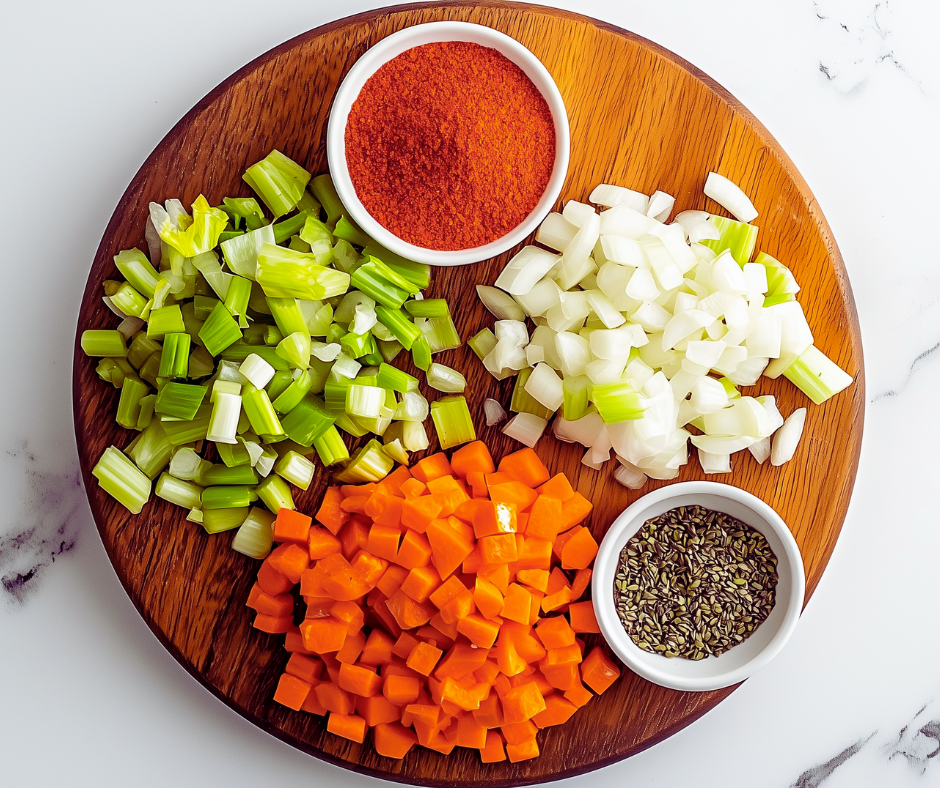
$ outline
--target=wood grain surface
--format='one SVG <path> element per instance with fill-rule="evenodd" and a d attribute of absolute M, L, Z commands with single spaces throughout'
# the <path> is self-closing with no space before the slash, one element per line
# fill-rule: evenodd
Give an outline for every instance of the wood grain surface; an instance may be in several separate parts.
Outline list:
<path fill-rule="evenodd" d="M 852 387 L 818 408 L 785 380 L 762 380 L 754 391 L 774 394 L 784 415 L 803 405 L 809 408 L 805 434 L 793 461 L 780 468 L 758 465 L 746 451 L 735 455 L 733 475 L 720 478 L 754 493 L 778 511 L 790 525 L 805 560 L 808 600 L 818 583 L 839 534 L 854 482 L 861 440 L 865 396 L 859 328 L 844 265 L 829 228 L 809 188 L 775 140 L 731 95 L 681 58 L 633 34 L 568 12 L 514 3 L 475 2 L 400 6 L 344 19 L 299 36 L 252 62 L 209 94 L 162 141 L 131 182 L 106 229 L 88 279 L 77 330 L 115 326 L 117 321 L 102 304 L 101 281 L 116 275 L 112 257 L 123 248 L 145 247 L 144 226 L 150 201 L 178 197 L 187 205 L 201 192 L 215 205 L 224 197 L 250 194 L 240 177 L 243 170 L 276 147 L 315 173 L 326 170 L 324 138 L 331 101 L 340 80 L 359 56 L 385 36 L 412 24 L 448 19 L 470 21 L 498 29 L 531 48 L 553 75 L 565 100 L 570 119 L 572 158 L 561 200 L 585 200 L 594 184 L 605 181 L 648 192 L 660 189 L 676 196 L 678 209 L 722 210 L 701 194 L 705 177 L 712 169 L 738 182 L 760 211 L 758 248 L 785 261 L 805 288 L 799 295 L 819 346 L 857 380 Z M 433 786 L 499 786 L 529 784 L 575 775 L 621 760 L 673 734 L 712 708 L 734 689 L 692 695 L 657 687 L 629 673 L 565 724 L 539 733 L 542 756 L 526 762 L 483 765 L 476 754 L 459 748 L 448 757 L 417 747 L 401 762 L 377 756 L 368 738 L 362 746 L 326 733 L 323 719 L 277 707 L 270 698 L 287 657 L 279 638 L 254 631 L 245 602 L 257 563 L 230 550 L 231 533 L 209 537 L 177 508 L 155 498 L 136 518 L 103 493 L 89 472 L 107 445 L 127 446 L 134 436 L 114 423 L 118 392 L 95 377 L 94 361 L 83 356 L 76 341 L 74 368 L 74 419 L 84 481 L 101 537 L 124 587 L 153 632 L 187 670 L 228 705 L 265 730 L 299 748 L 335 764 L 393 780 Z M 596 506 L 588 524 L 598 542 L 617 514 L 641 494 L 662 485 L 654 481 L 640 492 L 628 491 L 612 480 L 613 462 L 598 473 L 581 465 L 581 448 L 543 438 L 536 449 L 553 472 L 564 472 Z M 464 340 L 492 320 L 475 298 L 474 285 L 492 282 L 510 254 L 470 267 L 435 271 L 428 295 L 450 298 Z M 508 405 L 513 380 L 494 382 L 465 345 L 439 359 L 463 371 L 469 382 L 468 398 L 480 436 L 500 455 L 519 446 L 483 424 L 482 403 L 489 395 Z M 311 512 L 329 479 L 321 472 L 310 490 L 297 498 L 300 509 Z M 694 458 L 681 472 L 679 480 L 704 478 Z"/>

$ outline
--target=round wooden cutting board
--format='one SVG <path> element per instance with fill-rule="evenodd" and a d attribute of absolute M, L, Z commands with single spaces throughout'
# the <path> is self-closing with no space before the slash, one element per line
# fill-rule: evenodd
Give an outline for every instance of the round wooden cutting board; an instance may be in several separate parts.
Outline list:
<path fill-rule="evenodd" d="M 188 205 L 202 192 L 211 203 L 250 193 L 240 174 L 275 147 L 316 173 L 326 170 L 324 138 L 332 97 L 344 74 L 371 45 L 405 26 L 437 20 L 463 20 L 493 27 L 520 41 L 540 58 L 557 82 L 568 108 L 571 130 L 571 165 L 561 199 L 585 200 L 597 182 L 619 184 L 649 193 L 659 188 L 677 197 L 677 209 L 722 210 L 701 194 L 708 171 L 718 171 L 739 184 L 760 211 L 758 247 L 789 265 L 804 288 L 799 297 L 820 348 L 856 378 L 853 386 L 818 408 L 784 379 L 762 380 L 753 392 L 774 394 L 784 415 L 808 405 L 806 431 L 793 460 L 780 468 L 758 465 L 746 451 L 733 456 L 733 474 L 717 478 L 748 490 L 776 509 L 789 524 L 805 559 L 808 599 L 818 583 L 839 534 L 855 478 L 863 425 L 864 389 L 860 332 L 845 268 L 829 228 L 809 188 L 775 140 L 731 95 L 687 62 L 640 37 L 589 18 L 542 7 L 508 3 L 478 2 L 399 6 L 358 15 L 303 34 L 255 60 L 209 94 L 162 141 L 131 182 L 106 229 L 88 279 L 77 331 L 117 325 L 102 303 L 102 281 L 116 275 L 112 257 L 123 248 L 145 248 L 144 229 L 149 202 L 176 197 Z M 481 764 L 478 754 L 459 748 L 448 758 L 416 746 L 402 762 L 377 756 L 369 738 L 362 746 L 326 733 L 323 718 L 285 710 L 270 699 L 287 658 L 280 638 L 255 631 L 245 603 L 258 563 L 230 550 L 231 533 L 209 536 L 185 518 L 183 510 L 155 498 L 135 517 L 102 492 L 90 471 L 107 446 L 127 447 L 134 435 L 114 423 L 119 392 L 95 377 L 95 364 L 75 346 L 74 415 L 84 481 L 99 531 L 119 577 L 144 619 L 177 660 L 219 698 L 263 729 L 320 758 L 365 773 L 414 784 L 440 786 L 505 786 L 541 782 L 579 774 L 630 756 L 680 730 L 724 699 L 734 688 L 692 695 L 660 688 L 626 671 L 610 690 L 577 712 L 567 724 L 541 731 L 539 758 L 515 764 Z M 598 542 L 617 514 L 641 494 L 664 484 L 652 481 L 640 492 L 628 491 L 613 480 L 613 461 L 598 473 L 581 464 L 582 449 L 544 437 L 536 448 L 552 472 L 564 472 L 596 506 L 588 522 Z M 484 264 L 434 271 L 428 295 L 448 297 L 464 340 L 493 320 L 477 301 L 474 285 L 493 282 L 510 253 Z M 485 425 L 481 406 L 486 396 L 508 405 L 513 379 L 496 383 L 465 345 L 439 359 L 463 371 L 469 382 L 468 395 L 477 430 L 498 457 L 520 446 Z M 312 512 L 329 478 L 321 472 L 310 490 L 296 498 L 300 509 Z M 683 468 L 678 480 L 704 478 L 695 459 Z"/>

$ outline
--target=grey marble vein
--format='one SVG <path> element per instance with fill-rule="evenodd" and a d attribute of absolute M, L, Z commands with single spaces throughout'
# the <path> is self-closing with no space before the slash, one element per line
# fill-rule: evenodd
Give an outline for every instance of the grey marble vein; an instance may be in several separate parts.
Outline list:
<path fill-rule="evenodd" d="M 902 383 L 896 388 L 886 390 L 879 393 L 872 398 L 871 402 L 873 403 L 884 398 L 889 398 L 898 396 L 904 391 L 909 384 L 920 367 L 925 363 L 935 359 L 940 358 L 940 341 L 919 354 L 913 361 L 910 366 L 906 376 Z"/>
<path fill-rule="evenodd" d="M 6 452 L 20 470 L 25 480 L 25 490 L 19 507 L 7 504 L 8 519 L 0 523 L 0 588 L 9 601 L 21 603 L 37 588 L 45 572 L 58 558 L 75 548 L 79 524 L 74 515 L 83 499 L 83 491 L 76 461 L 71 469 L 63 472 L 48 470 L 48 465 L 31 451 L 27 442 L 23 441 L 19 446 Z"/>
<path fill-rule="evenodd" d="M 858 741 L 846 748 L 829 760 L 823 763 L 805 770 L 789 788 L 817 788 L 836 771 L 835 770 L 855 755 L 878 733 L 874 732 L 867 737 Z"/>
<path fill-rule="evenodd" d="M 888 743 L 884 748 L 890 761 L 900 757 L 919 775 L 924 774 L 940 753 L 940 709 L 935 699 L 919 710 L 911 722 L 904 726 L 898 734 L 895 741 Z"/>

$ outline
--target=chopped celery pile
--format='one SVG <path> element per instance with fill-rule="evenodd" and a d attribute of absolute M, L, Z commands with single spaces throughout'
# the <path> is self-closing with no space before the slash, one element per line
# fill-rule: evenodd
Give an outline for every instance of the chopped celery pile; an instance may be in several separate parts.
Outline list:
<path fill-rule="evenodd" d="M 313 479 L 317 462 L 332 469 L 340 482 L 379 481 L 398 463 L 409 464 L 409 453 L 429 448 L 425 422 L 432 408 L 419 390 L 419 379 L 391 364 L 404 351 L 410 351 L 414 367 L 424 371 L 427 387 L 450 393 L 464 390 L 465 381 L 458 371 L 432 361 L 432 355 L 461 345 L 445 299 L 424 299 L 422 292 L 429 284 L 431 267 L 400 258 L 372 241 L 350 219 L 327 174 L 316 176 L 275 150 L 243 175 L 257 197 L 230 197 L 215 208 L 200 194 L 188 212 L 178 199 L 150 205 L 147 232 L 149 256 L 137 249 L 123 251 L 114 258 L 119 277 L 104 283 L 106 305 L 123 320 L 119 327 L 85 330 L 80 343 L 85 354 L 99 359 L 97 375 L 120 390 L 116 422 L 138 434 L 124 450 L 109 446 L 93 471 L 103 489 L 134 513 L 139 513 L 152 494 L 188 510 L 187 518 L 211 533 L 240 528 L 232 547 L 254 557 L 264 557 L 271 546 L 269 511 L 295 507 L 291 485 L 306 491 Z M 433 413 L 443 447 L 474 439 L 465 399 L 450 396 Z M 352 453 L 346 440 L 371 434 L 377 436 Z"/>

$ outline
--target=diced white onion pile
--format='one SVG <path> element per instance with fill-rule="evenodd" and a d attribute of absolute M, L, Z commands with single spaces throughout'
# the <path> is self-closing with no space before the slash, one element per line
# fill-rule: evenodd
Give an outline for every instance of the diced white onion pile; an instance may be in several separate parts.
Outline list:
<path fill-rule="evenodd" d="M 690 439 L 705 473 L 730 473 L 731 454 L 747 449 L 761 463 L 781 464 L 794 456 L 807 411 L 798 408 L 785 422 L 772 396 L 741 396 L 737 387 L 753 386 L 762 374 L 773 379 L 784 373 L 818 404 L 850 384 L 853 380 L 816 348 L 802 308 L 793 295 L 800 290 L 787 267 L 763 253 L 749 263 L 758 228 L 746 224 L 758 215 L 747 196 L 730 180 L 711 172 L 704 191 L 743 223 L 699 211 L 684 211 L 666 225 L 676 200 L 662 191 L 649 196 L 614 185 L 600 184 L 589 197 L 594 206 L 570 200 L 561 212 L 548 215 L 535 237 L 540 246 L 526 246 L 510 260 L 492 287 L 478 286 L 479 297 L 497 320 L 492 333 L 486 328 L 470 342 L 488 371 L 499 380 L 526 371 L 518 381 L 512 409 L 516 411 L 517 396 L 533 405 L 511 417 L 503 432 L 531 446 L 540 438 L 555 411 L 555 437 L 587 447 L 583 463 L 599 469 L 613 450 L 620 465 L 614 477 L 629 488 L 640 488 L 648 478 L 673 479 L 688 459 Z M 504 417 L 488 402 L 488 423 L 496 424 Z"/>

